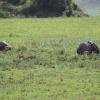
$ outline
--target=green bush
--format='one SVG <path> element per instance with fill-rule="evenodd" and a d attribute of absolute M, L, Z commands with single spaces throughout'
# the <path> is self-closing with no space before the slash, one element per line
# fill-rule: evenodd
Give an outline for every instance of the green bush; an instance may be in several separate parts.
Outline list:
<path fill-rule="evenodd" d="M 17 5 L 26 3 L 27 0 L 5 0 L 6 2 L 14 5 Z"/>

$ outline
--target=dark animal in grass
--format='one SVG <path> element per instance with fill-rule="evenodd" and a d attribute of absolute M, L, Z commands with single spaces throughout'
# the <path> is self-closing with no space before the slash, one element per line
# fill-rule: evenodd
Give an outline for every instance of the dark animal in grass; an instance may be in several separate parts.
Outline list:
<path fill-rule="evenodd" d="M 0 41 L 0 51 L 6 51 L 11 50 L 11 46 L 6 42 L 4 41 Z"/>
<path fill-rule="evenodd" d="M 95 43 L 91 41 L 86 41 L 88 42 L 84 42 L 80 44 L 77 50 L 77 54 L 81 55 L 86 54 L 90 54 L 94 53 L 99 54 L 99 52 L 100 52 L 98 47 Z"/>

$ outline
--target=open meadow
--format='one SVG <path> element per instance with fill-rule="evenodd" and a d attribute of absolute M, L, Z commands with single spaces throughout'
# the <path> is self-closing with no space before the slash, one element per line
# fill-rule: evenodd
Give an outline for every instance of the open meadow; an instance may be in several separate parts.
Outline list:
<path fill-rule="evenodd" d="M 100 100 L 100 55 L 97 55 L 93 54 L 89 56 L 78 56 L 76 52 L 78 46 L 79 46 L 80 42 L 87 41 L 87 40 L 94 41 L 98 46 L 100 49 L 100 17 L 91 17 L 89 18 L 21 18 L 23 19 L 18 18 L 0 19 L 0 40 L 3 40 L 8 42 L 12 46 L 12 50 L 7 52 L 0 52 L 0 100 Z"/>

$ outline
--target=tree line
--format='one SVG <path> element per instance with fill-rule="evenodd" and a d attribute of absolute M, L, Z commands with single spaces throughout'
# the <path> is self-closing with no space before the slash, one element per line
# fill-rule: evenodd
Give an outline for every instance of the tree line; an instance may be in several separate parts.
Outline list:
<path fill-rule="evenodd" d="M 0 17 L 8 17 L 21 16 L 30 17 L 28 16 L 44 17 L 60 16 L 69 16 L 67 17 L 75 16 L 79 17 L 84 16 L 88 16 L 72 1 L 74 0 L 1 0 L 0 3 Z"/>

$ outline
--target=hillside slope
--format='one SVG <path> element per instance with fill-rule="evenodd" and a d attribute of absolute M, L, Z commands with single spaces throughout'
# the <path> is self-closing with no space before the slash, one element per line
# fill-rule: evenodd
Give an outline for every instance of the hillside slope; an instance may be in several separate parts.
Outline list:
<path fill-rule="evenodd" d="M 82 9 L 83 9 L 84 12 L 90 15 L 95 16 L 100 15 L 100 0 L 73 0 L 77 5 L 78 3 L 78 6 Z"/>

